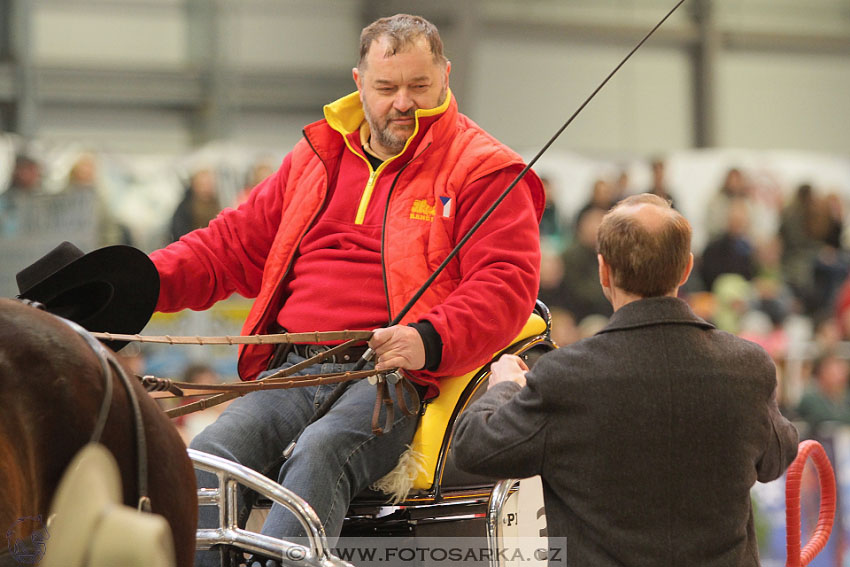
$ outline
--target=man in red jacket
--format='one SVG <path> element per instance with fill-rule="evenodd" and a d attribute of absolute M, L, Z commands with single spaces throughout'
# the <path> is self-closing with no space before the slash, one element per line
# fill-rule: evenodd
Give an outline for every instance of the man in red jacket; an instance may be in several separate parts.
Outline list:
<path fill-rule="evenodd" d="M 427 398 L 438 394 L 440 378 L 465 372 L 483 364 L 518 333 L 532 309 L 538 288 L 539 245 L 537 224 L 543 207 L 543 189 L 536 175 L 528 173 L 397 326 L 385 327 L 524 166 L 520 157 L 459 112 L 449 86 L 450 63 L 445 58 L 437 29 L 421 17 L 399 15 L 376 21 L 362 31 L 359 64 L 352 72 L 358 91 L 324 107 L 325 119 L 305 127 L 304 137 L 286 157 L 278 172 L 257 186 L 240 208 L 225 210 L 209 225 L 150 255 L 162 278 L 158 310 L 204 309 L 235 292 L 256 298 L 244 328 L 244 334 L 260 334 L 282 329 L 292 332 L 377 328 L 369 345 L 375 352 L 377 369 L 401 368 Z M 331 538 L 338 534 L 350 499 L 392 469 L 414 433 L 418 417 L 398 415 L 390 432 L 378 437 L 371 432 L 370 417 L 375 398 L 375 388 L 364 380 L 351 386 L 326 415 L 305 429 L 292 455 L 280 466 L 281 453 L 333 388 L 324 386 L 252 393 L 238 400 L 191 443 L 193 448 L 223 456 L 276 478 L 311 503 Z M 267 345 L 251 345 L 240 350 L 240 377 L 251 381 L 268 368 L 274 351 Z M 262 532 L 275 537 L 296 537 L 304 531 L 287 511 L 273 508 Z M 350 370 L 358 356 L 306 369 L 309 373 Z M 296 345 L 281 364 L 288 366 L 304 360 L 308 347 Z M 199 483 L 216 482 L 199 472 Z"/>

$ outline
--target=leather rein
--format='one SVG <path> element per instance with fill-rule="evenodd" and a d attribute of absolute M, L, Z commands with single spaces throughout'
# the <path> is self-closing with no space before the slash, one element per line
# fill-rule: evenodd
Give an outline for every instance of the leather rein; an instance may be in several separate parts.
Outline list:
<path fill-rule="evenodd" d="M 385 372 L 372 369 L 323 374 L 294 375 L 304 369 L 323 362 L 331 357 L 344 352 L 356 344 L 371 338 L 372 331 L 330 331 L 325 332 L 288 333 L 246 336 L 214 336 L 210 337 L 190 336 L 175 337 L 167 335 L 162 336 L 122 335 L 110 333 L 91 333 L 94 338 L 102 340 L 132 341 L 179 345 L 293 344 L 342 340 L 346 341 L 294 365 L 257 380 L 237 383 L 213 384 L 190 383 L 152 376 L 137 377 L 147 392 L 156 399 L 182 398 L 208 395 L 202 399 L 164 411 L 169 417 L 174 418 L 210 408 L 251 392 L 260 390 L 283 389 L 324 384 L 336 384 L 366 378 L 376 386 L 376 400 L 372 417 L 372 431 L 379 435 L 391 431 L 394 418 L 394 403 L 390 394 L 390 385 L 394 386 L 399 407 L 405 415 L 412 415 L 418 411 L 420 403 L 418 393 L 410 381 L 398 371 Z M 405 389 L 415 403 L 413 408 L 409 407 L 404 398 Z M 381 406 L 386 408 L 385 422 L 382 427 L 379 423 Z"/>

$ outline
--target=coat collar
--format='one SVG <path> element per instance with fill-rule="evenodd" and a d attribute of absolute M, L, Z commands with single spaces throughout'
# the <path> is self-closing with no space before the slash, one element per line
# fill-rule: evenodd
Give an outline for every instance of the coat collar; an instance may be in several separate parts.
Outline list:
<path fill-rule="evenodd" d="M 639 300 L 629 303 L 617 310 L 611 317 L 608 323 L 599 333 L 663 324 L 690 324 L 706 329 L 714 329 L 715 327 L 694 313 L 684 300 L 672 297 L 653 297 Z"/>
<path fill-rule="evenodd" d="M 365 116 L 359 94 L 355 91 L 323 107 L 324 116 L 329 126 L 344 136 L 359 130 L 365 122 Z M 445 114 L 452 106 L 455 113 L 457 108 L 452 92 L 447 87 L 447 97 L 439 106 L 429 109 L 416 109 L 415 114 L 416 125 L 414 133 L 410 138 L 415 138 L 420 129 L 420 120 Z"/>
<path fill-rule="evenodd" d="M 365 122 L 365 116 L 358 92 L 356 91 L 324 106 L 325 118 L 306 126 L 303 131 L 305 137 L 316 152 L 325 159 L 336 154 L 345 144 L 345 137 L 354 135 L 359 142 L 361 128 Z M 415 129 L 399 156 L 403 162 L 419 147 L 426 147 L 434 140 L 447 140 L 457 129 L 458 106 L 451 89 L 447 89 L 446 100 L 439 106 L 432 109 L 417 109 L 415 113 Z"/>

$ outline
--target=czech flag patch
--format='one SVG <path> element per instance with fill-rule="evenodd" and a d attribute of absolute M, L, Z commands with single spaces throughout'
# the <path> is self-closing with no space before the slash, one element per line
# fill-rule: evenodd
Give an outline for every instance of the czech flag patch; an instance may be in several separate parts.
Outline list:
<path fill-rule="evenodd" d="M 449 197 L 439 197 L 440 201 L 442 205 L 442 215 L 444 218 L 448 218 L 451 216 L 452 204 L 452 199 Z"/>

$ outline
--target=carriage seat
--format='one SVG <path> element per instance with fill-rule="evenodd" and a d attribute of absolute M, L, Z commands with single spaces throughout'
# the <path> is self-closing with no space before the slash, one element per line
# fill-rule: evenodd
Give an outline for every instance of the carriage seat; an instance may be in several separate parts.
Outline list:
<path fill-rule="evenodd" d="M 426 402 L 410 448 L 402 456 L 396 469 L 376 483 L 375 487 L 399 501 L 408 490 L 398 490 L 398 475 L 405 474 L 412 478 L 407 487 L 411 493 L 428 491 L 445 481 L 444 474 L 452 471 L 455 476 L 465 477 L 467 481 L 474 477 L 459 472 L 452 466 L 449 452 L 454 421 L 462 410 L 472 401 L 473 395 L 489 373 L 489 362 L 483 366 L 460 376 L 441 379 L 439 396 Z M 541 337 L 548 332 L 548 313 L 543 305 L 540 313 L 534 311 L 519 334 L 506 349 L 494 354 L 493 361 L 504 352 L 515 352 L 514 347 L 535 337 Z"/>

